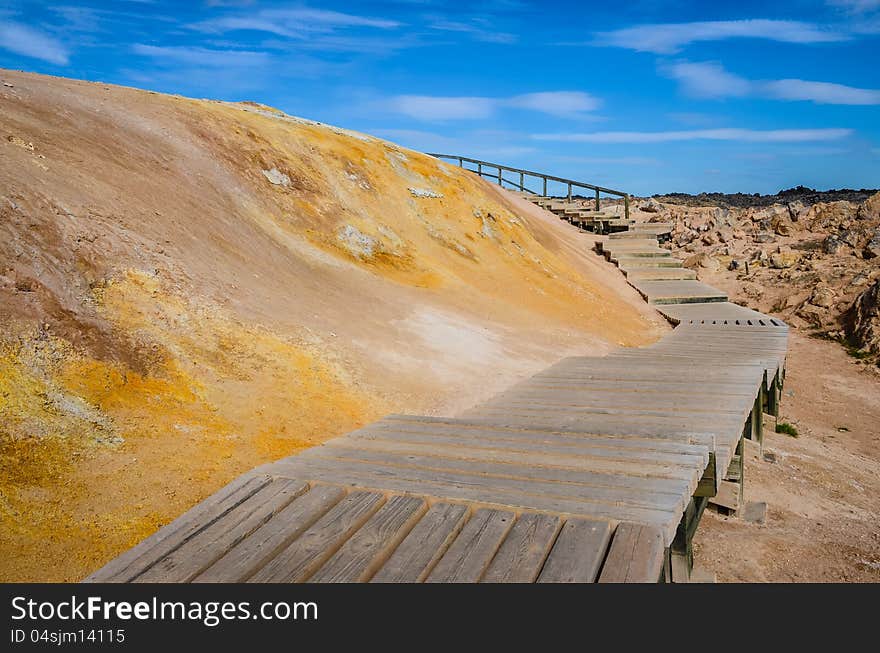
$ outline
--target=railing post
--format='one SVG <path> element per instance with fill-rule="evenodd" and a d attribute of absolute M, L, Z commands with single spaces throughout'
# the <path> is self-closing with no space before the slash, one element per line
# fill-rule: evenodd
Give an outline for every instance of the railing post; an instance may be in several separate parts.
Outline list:
<path fill-rule="evenodd" d="M 502 170 L 500 166 L 498 166 L 498 172 L 497 176 L 498 180 L 498 184 L 503 187 L 502 180 Z"/>
<path fill-rule="evenodd" d="M 572 185 L 570 182 L 568 185 L 568 201 L 570 202 L 572 199 Z"/>
<path fill-rule="evenodd" d="M 482 163 L 478 163 L 477 171 L 479 176 L 482 178 Z"/>
<path fill-rule="evenodd" d="M 463 167 L 463 158 L 461 157 L 458 158 L 459 166 L 459 167 Z"/>
<path fill-rule="evenodd" d="M 520 190 L 524 192 L 525 191 L 524 182 L 524 173 L 520 171 Z"/>
<path fill-rule="evenodd" d="M 600 210 L 600 193 L 598 189 L 596 189 L 595 194 L 595 210 L 598 211 Z"/>
<path fill-rule="evenodd" d="M 543 176 L 543 196 L 547 198 L 547 178 Z"/>
<path fill-rule="evenodd" d="M 628 194 L 624 195 L 625 214 L 625 218 L 628 220 L 630 216 L 630 198 Z"/>

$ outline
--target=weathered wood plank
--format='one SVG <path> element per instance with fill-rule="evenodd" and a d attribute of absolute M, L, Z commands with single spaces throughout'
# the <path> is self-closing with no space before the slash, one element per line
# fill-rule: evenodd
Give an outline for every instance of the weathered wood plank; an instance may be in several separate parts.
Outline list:
<path fill-rule="evenodd" d="M 249 582 L 304 582 L 356 531 L 373 515 L 385 501 L 384 495 L 375 492 L 354 491 L 348 495 L 249 579 Z"/>
<path fill-rule="evenodd" d="M 525 513 L 519 517 L 490 564 L 481 582 L 492 583 L 508 582 L 521 583 L 532 583 L 537 578 L 552 547 L 562 525 L 560 517 L 534 513 Z"/>
<path fill-rule="evenodd" d="M 297 498 L 256 531 L 226 552 L 222 557 L 193 579 L 196 582 L 243 582 L 309 528 L 321 517 L 345 497 L 345 491 L 339 487 L 326 485 L 317 485 L 303 495 Z"/>
<path fill-rule="evenodd" d="M 569 519 L 563 527 L 550 553 L 538 579 L 542 583 L 586 583 L 595 581 L 603 561 L 610 537 L 612 524 L 607 521 Z"/>
<path fill-rule="evenodd" d="M 393 496 L 308 580 L 312 582 L 363 582 L 369 579 L 383 563 L 426 511 L 426 504 L 424 500 L 415 496 Z"/>
<path fill-rule="evenodd" d="M 428 576 L 425 582 L 478 582 L 498 550 L 505 537 L 512 527 L 515 519 L 515 513 L 489 509 L 478 509 L 474 514 Z"/>
<path fill-rule="evenodd" d="M 407 455 L 387 450 L 369 450 L 353 448 L 355 444 L 342 440 L 328 446 L 319 447 L 308 452 L 307 459 L 319 458 L 324 461 L 338 461 L 340 468 L 355 469 L 350 462 L 362 469 L 367 466 L 385 470 L 393 467 L 412 478 L 444 482 L 454 481 L 480 487 L 504 487 L 539 494 L 559 495 L 645 507 L 673 510 L 684 506 L 681 488 L 678 492 L 652 488 L 633 488 L 621 485 L 609 486 L 586 483 L 580 471 L 568 469 L 535 467 L 423 455 Z M 682 476 L 695 486 L 704 468 L 703 464 L 695 463 Z"/>
<path fill-rule="evenodd" d="M 662 569 L 665 548 L 662 536 L 656 528 L 628 523 L 621 523 L 617 527 L 609 549 L 608 555 L 599 578 L 599 583 L 618 583 L 629 582 L 654 583 L 658 581 Z"/>
<path fill-rule="evenodd" d="M 420 582 L 424 580 L 447 550 L 450 544 L 455 540 L 468 517 L 469 508 L 463 504 L 435 503 L 415 526 L 373 577 L 370 582 L 398 583 L 403 582 Z"/>

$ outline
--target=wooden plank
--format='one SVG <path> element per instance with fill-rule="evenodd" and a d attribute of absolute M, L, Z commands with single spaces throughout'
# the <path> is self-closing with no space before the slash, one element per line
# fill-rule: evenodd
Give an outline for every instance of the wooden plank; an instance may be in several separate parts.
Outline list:
<path fill-rule="evenodd" d="M 505 537 L 512 527 L 515 519 L 515 513 L 490 509 L 480 509 L 475 511 L 458 536 L 427 577 L 426 582 L 445 582 L 472 583 L 480 580 Z"/>
<path fill-rule="evenodd" d="M 420 457 L 430 465 L 435 458 L 442 464 L 450 466 L 456 461 L 461 461 L 474 469 L 486 473 L 500 473 L 506 475 L 526 475 L 531 478 L 561 481 L 567 479 L 580 484 L 613 487 L 639 488 L 648 491 L 674 494 L 680 493 L 688 487 L 687 477 L 684 473 L 681 479 L 644 475 L 641 471 L 625 468 L 618 474 L 591 471 L 592 460 L 588 458 L 584 460 L 579 459 L 576 454 L 546 454 L 535 452 L 523 452 L 512 449 L 498 450 L 490 447 L 462 447 L 439 446 L 431 442 L 417 444 L 392 440 L 345 439 L 325 444 L 328 449 L 347 448 L 359 451 L 386 452 L 397 455 Z M 698 470 L 705 457 L 700 456 L 693 468 Z M 381 460 L 390 460 L 382 456 Z"/>
<path fill-rule="evenodd" d="M 128 582 L 151 567 L 155 562 L 165 556 L 238 505 L 270 482 L 269 475 L 249 473 L 236 479 L 139 544 L 119 556 L 86 578 L 84 582 Z"/>
<path fill-rule="evenodd" d="M 194 582 L 243 582 L 309 528 L 321 517 L 346 496 L 342 488 L 326 485 L 317 485 L 309 491 L 296 499 L 248 537 L 233 547 L 219 559 L 200 574 L 194 578 Z"/>
<path fill-rule="evenodd" d="M 356 531 L 378 510 L 385 500 L 384 496 L 375 492 L 354 491 L 347 496 L 249 579 L 249 582 L 304 582 Z"/>
<path fill-rule="evenodd" d="M 547 494 L 606 501 L 642 507 L 669 509 L 684 508 L 683 491 L 692 484 L 695 488 L 706 462 L 696 462 L 682 473 L 682 485 L 676 490 L 642 487 L 632 488 L 622 484 L 611 486 L 587 482 L 578 470 L 559 468 L 548 468 L 441 457 L 436 455 L 408 455 L 381 449 L 371 451 L 355 448 L 357 443 L 344 440 L 310 450 L 304 458 L 338 462 L 346 469 L 355 469 L 349 463 L 373 465 L 378 469 L 402 468 L 413 478 L 422 478 L 429 481 L 453 481 L 476 485 L 507 487 L 537 494 Z"/>
<path fill-rule="evenodd" d="M 490 564 L 481 582 L 497 583 L 502 582 L 533 583 L 540 573 L 562 525 L 560 517 L 535 513 L 525 513 L 519 517 Z"/>
<path fill-rule="evenodd" d="M 542 583 L 585 583 L 594 582 L 604 559 L 611 533 L 612 524 L 607 521 L 569 519 L 563 527 L 547 559 L 538 580 Z"/>
<path fill-rule="evenodd" d="M 423 582 L 457 536 L 467 519 L 469 510 L 464 504 L 435 503 L 413 528 L 369 582 Z"/>
<path fill-rule="evenodd" d="M 600 446 L 605 443 L 618 447 L 632 446 L 656 449 L 660 451 L 677 451 L 694 453 L 705 444 L 712 444 L 712 436 L 702 434 L 693 439 L 679 433 L 680 441 L 656 436 L 643 436 L 632 434 L 608 434 L 600 432 L 564 430 L 538 427 L 508 427 L 477 422 L 465 419 L 445 420 L 404 416 L 392 416 L 382 421 L 353 433 L 351 437 L 371 437 L 374 433 L 384 438 L 410 441 L 410 434 L 447 435 L 475 440 L 496 440 L 514 443 L 521 440 L 558 445 L 581 445 L 587 436 L 592 442 Z"/>
<path fill-rule="evenodd" d="M 426 502 L 421 498 L 397 495 L 393 497 L 386 503 L 310 578 L 308 582 L 365 582 L 371 577 L 400 543 L 427 510 Z"/>
<path fill-rule="evenodd" d="M 658 582 L 662 569 L 665 549 L 662 535 L 658 529 L 647 526 L 621 522 L 616 529 L 606 560 L 599 578 L 599 583 L 619 583 L 628 582 L 653 583 Z"/>
<path fill-rule="evenodd" d="M 415 470 L 390 466 L 381 466 L 374 463 L 363 464 L 347 461 L 326 461 L 318 458 L 306 459 L 300 456 L 272 466 L 273 474 L 301 478 L 310 474 L 330 483 L 344 484 L 380 491 L 411 493 L 456 501 L 471 501 L 500 506 L 622 520 L 664 525 L 674 531 L 680 510 L 657 507 L 651 508 L 573 495 L 562 490 L 555 493 L 536 491 L 527 482 L 501 479 L 482 479 L 448 472 L 429 478 Z"/>
<path fill-rule="evenodd" d="M 276 479 L 264 487 L 176 549 L 164 557 L 142 574 L 135 578 L 133 582 L 188 582 L 261 526 L 280 510 L 309 489 L 309 483 L 285 479 Z"/>

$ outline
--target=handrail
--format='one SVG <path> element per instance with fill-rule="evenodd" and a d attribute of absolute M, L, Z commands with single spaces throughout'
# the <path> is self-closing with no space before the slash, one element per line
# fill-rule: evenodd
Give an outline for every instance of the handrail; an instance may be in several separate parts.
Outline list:
<path fill-rule="evenodd" d="M 628 220 L 630 213 L 629 206 L 630 196 L 624 192 L 570 179 L 485 161 L 457 155 L 434 153 L 426 153 L 436 158 L 457 160 L 459 166 L 480 176 L 496 180 L 499 185 L 503 187 L 504 182 L 508 183 L 522 191 L 538 194 L 525 186 L 525 176 L 535 177 L 543 180 L 543 196 L 547 195 L 547 181 L 562 183 L 568 186 L 568 200 L 572 200 L 572 191 L 574 187 L 590 189 L 595 192 L 595 209 L 600 210 L 600 193 L 622 197 L 624 200 L 625 216 Z M 502 175 L 503 171 L 518 173 L 520 177 L 519 183 L 506 178 Z M 476 170 L 464 167 L 465 162 L 478 165 Z M 496 172 L 483 171 L 483 166 L 493 168 Z"/>

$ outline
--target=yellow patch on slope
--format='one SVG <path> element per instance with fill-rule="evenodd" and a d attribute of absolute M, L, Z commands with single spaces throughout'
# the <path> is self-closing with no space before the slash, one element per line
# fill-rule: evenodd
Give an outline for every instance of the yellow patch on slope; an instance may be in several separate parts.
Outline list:
<path fill-rule="evenodd" d="M 364 393 L 352 387 L 346 373 L 314 347 L 276 336 L 264 327 L 237 323 L 215 308 L 196 307 L 166 290 L 157 278 L 131 270 L 98 292 L 99 305 L 108 318 L 138 340 L 135 346 L 148 352 L 148 370 L 139 372 L 114 362 L 95 360 L 72 350 L 65 342 L 54 341 L 51 364 L 5 345 L 0 358 L 0 472 L 0 519 L 4 532 L 16 534 L 0 541 L 0 577 L 9 580 L 77 580 L 160 527 L 240 473 L 362 425 L 384 411 Z M 53 402 L 46 399 L 54 394 L 64 398 Z"/>

